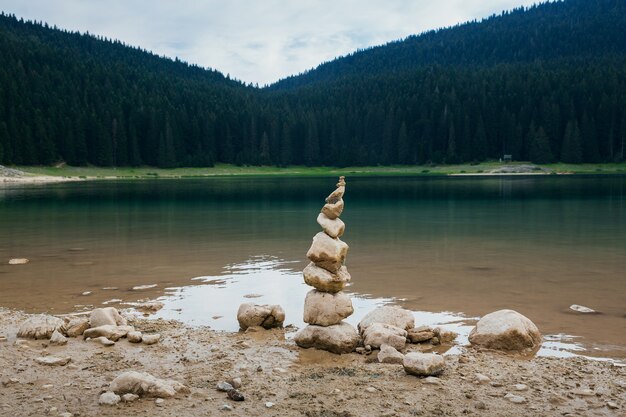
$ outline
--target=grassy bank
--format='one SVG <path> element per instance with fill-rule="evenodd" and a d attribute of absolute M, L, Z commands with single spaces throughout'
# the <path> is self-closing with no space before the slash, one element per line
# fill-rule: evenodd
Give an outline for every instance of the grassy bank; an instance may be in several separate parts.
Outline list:
<path fill-rule="evenodd" d="M 268 167 L 237 166 L 224 164 L 220 164 L 210 168 L 182 168 L 166 169 L 150 167 L 130 167 L 114 168 L 61 166 L 63 167 L 45 167 L 25 166 L 16 168 L 34 176 L 48 176 L 93 179 L 109 179 L 114 178 L 127 179 L 174 178 L 228 176 L 274 176 L 278 175 L 293 176 L 333 176 L 344 175 L 348 176 L 363 175 L 407 175 L 411 176 L 424 175 L 485 174 L 504 165 L 498 162 L 486 162 L 478 164 L 442 165 L 430 166 L 388 166 L 336 168 L 330 167 L 308 167 L 298 166 L 282 168 Z M 539 167 L 554 173 L 583 174 L 626 174 L 626 163 L 584 164 L 559 164 L 538 165 Z M 513 163 L 506 166 L 517 165 L 522 163 Z"/>

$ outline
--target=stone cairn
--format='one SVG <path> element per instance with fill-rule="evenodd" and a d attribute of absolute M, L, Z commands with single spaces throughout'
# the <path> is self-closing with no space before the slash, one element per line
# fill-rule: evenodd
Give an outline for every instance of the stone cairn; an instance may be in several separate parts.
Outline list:
<path fill-rule="evenodd" d="M 355 328 L 342 320 L 350 316 L 354 311 L 350 297 L 342 291 L 351 278 L 344 263 L 349 246 L 338 238 L 344 234 L 345 224 L 339 217 L 342 213 L 344 208 L 343 196 L 345 192 L 345 178 L 341 176 L 335 190 L 326 198 L 326 202 L 317 218 L 317 222 L 324 230 L 314 236 L 312 245 L 307 253 L 307 257 L 311 262 L 303 271 L 305 284 L 315 288 L 306 294 L 304 308 L 304 321 L 309 324 L 295 336 L 295 341 L 300 347 L 307 348 L 311 347 L 321 349 L 340 354 L 352 352 L 359 343 L 360 338 Z"/>

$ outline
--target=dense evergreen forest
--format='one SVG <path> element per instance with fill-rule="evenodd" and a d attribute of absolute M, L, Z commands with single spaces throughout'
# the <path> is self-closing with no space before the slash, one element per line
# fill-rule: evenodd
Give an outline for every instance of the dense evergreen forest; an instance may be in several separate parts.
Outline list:
<path fill-rule="evenodd" d="M 623 161 L 626 138 L 626 0 L 566 0 L 507 12 L 484 20 L 430 32 L 340 58 L 305 73 L 259 89 L 208 70 L 93 35 L 69 32 L 2 14 L 0 22 L 0 163 L 17 165 L 67 163 L 72 165 L 127 166 L 209 166 L 216 162 L 256 165 L 353 165 L 451 163 L 496 159 L 510 153 L 517 160 L 579 162 Z"/>

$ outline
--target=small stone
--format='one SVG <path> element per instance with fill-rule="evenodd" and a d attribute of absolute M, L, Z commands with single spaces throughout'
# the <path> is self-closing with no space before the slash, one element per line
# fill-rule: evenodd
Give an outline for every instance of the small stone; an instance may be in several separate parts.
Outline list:
<path fill-rule="evenodd" d="M 50 341 L 51 345 L 63 345 L 67 344 L 67 338 L 61 334 L 58 330 L 55 330 L 52 335 Z"/>
<path fill-rule="evenodd" d="M 607 403 L 607 407 L 611 409 L 618 409 L 619 407 L 617 403 L 610 401 L 608 402 Z"/>
<path fill-rule="evenodd" d="M 433 331 L 429 330 L 418 330 L 421 328 L 412 328 L 407 331 L 407 339 L 412 343 L 421 343 L 432 339 L 435 335 Z"/>
<path fill-rule="evenodd" d="M 220 406 L 220 410 L 225 411 L 232 411 L 233 409 L 233 407 L 227 404 L 222 404 L 224 405 Z"/>
<path fill-rule="evenodd" d="M 138 343 L 142 342 L 142 333 L 138 331 L 132 331 L 127 334 L 127 338 L 130 343 Z"/>
<path fill-rule="evenodd" d="M 139 397 L 138 395 L 130 393 L 128 393 L 123 395 L 122 394 L 121 399 L 122 401 L 128 403 L 136 401 Z"/>
<path fill-rule="evenodd" d="M 476 373 L 475 376 L 475 383 L 480 384 L 485 384 L 491 382 L 491 380 L 488 376 L 478 373 Z"/>
<path fill-rule="evenodd" d="M 70 319 L 63 325 L 64 333 L 69 337 L 77 337 L 82 335 L 89 327 L 89 319 L 86 317 L 75 317 Z"/>
<path fill-rule="evenodd" d="M 86 292 L 82 292 L 81 295 L 83 296 L 87 296 L 93 293 L 90 291 L 84 291 Z"/>
<path fill-rule="evenodd" d="M 527 385 L 523 384 L 517 384 L 513 386 L 516 391 L 524 391 L 528 389 Z"/>
<path fill-rule="evenodd" d="M 423 383 L 433 385 L 442 385 L 441 381 L 439 378 L 431 376 L 428 376 L 422 380 Z"/>
<path fill-rule="evenodd" d="M 326 327 L 310 325 L 301 330 L 295 335 L 294 340 L 299 347 L 306 348 L 315 348 L 325 350 L 339 354 L 352 352 L 358 345 L 360 338 L 356 330 L 348 323 L 342 322 L 336 325 Z"/>
<path fill-rule="evenodd" d="M 156 284 L 148 284 L 144 285 L 141 285 L 132 287 L 133 292 L 134 291 L 138 291 L 155 288 L 155 287 L 159 286 Z"/>
<path fill-rule="evenodd" d="M 288 373 L 288 370 L 287 370 L 283 368 L 277 367 L 278 368 L 274 368 L 274 371 L 278 373 L 284 374 Z"/>
<path fill-rule="evenodd" d="M 216 388 L 218 391 L 227 392 L 235 388 L 231 384 L 230 383 L 222 381 L 221 381 L 216 384 Z"/>
<path fill-rule="evenodd" d="M 436 337 L 433 337 L 430 341 L 432 345 L 439 345 L 440 343 L 440 342 L 439 338 L 435 336 Z"/>
<path fill-rule="evenodd" d="M 115 345 L 115 342 L 103 336 L 100 336 L 90 340 L 99 343 L 104 346 L 109 347 Z"/>
<path fill-rule="evenodd" d="M 189 388 L 177 381 L 173 380 L 158 379 L 150 374 L 144 372 L 128 371 L 121 374 L 110 383 L 110 390 L 118 394 L 134 393 L 138 395 L 159 398 L 168 398 L 173 397 L 177 394 L 182 393 L 189 393 Z"/>
<path fill-rule="evenodd" d="M 232 379 L 228 381 L 233 388 L 237 389 L 241 387 L 242 386 L 242 382 L 241 378 L 237 377 L 236 378 L 232 378 Z"/>
<path fill-rule="evenodd" d="M 359 331 L 363 333 L 365 329 L 375 323 L 380 323 L 398 327 L 402 329 L 407 330 L 414 328 L 414 318 L 411 311 L 392 306 L 383 306 L 375 309 L 369 313 L 359 322 L 358 327 Z"/>
<path fill-rule="evenodd" d="M 591 314 L 597 313 L 597 311 L 585 306 L 573 304 L 574 305 L 569 306 L 570 310 L 580 313 Z"/>
<path fill-rule="evenodd" d="M 155 405 L 161 407 L 162 407 L 165 402 L 166 401 L 162 398 L 157 398 L 155 401 Z"/>
<path fill-rule="evenodd" d="M 342 236 L 345 230 L 345 225 L 343 221 L 339 218 L 331 219 L 324 214 L 325 213 L 320 213 L 317 218 L 317 223 L 321 226 L 325 233 L 329 235 L 332 238 L 337 238 Z"/>
<path fill-rule="evenodd" d="M 73 417 L 73 414 L 68 412 L 67 412 L 60 414 L 60 416 L 58 417 Z"/>
<path fill-rule="evenodd" d="M 355 350 L 355 352 L 362 355 L 366 353 L 366 351 L 364 347 L 357 347 Z"/>
<path fill-rule="evenodd" d="M 367 327 L 363 332 L 364 344 L 369 345 L 373 348 L 379 348 L 384 344 L 389 345 L 398 350 L 403 349 L 406 344 L 406 338 L 407 332 L 401 328 L 391 325 L 380 323 L 374 323 Z"/>
<path fill-rule="evenodd" d="M 245 303 L 240 305 L 237 314 L 237 318 L 240 328 L 243 330 L 256 326 L 260 326 L 266 329 L 278 327 L 282 327 L 285 319 L 285 313 L 283 308 L 279 305 L 259 305 L 252 303 Z"/>
<path fill-rule="evenodd" d="M 338 238 L 332 238 L 323 232 L 320 232 L 314 236 L 312 244 L 306 255 L 308 259 L 316 265 L 329 271 L 336 274 L 343 265 L 349 248 L 349 246 Z"/>
<path fill-rule="evenodd" d="M 443 356 L 430 353 L 429 354 L 416 352 L 411 352 L 404 356 L 403 365 L 406 373 L 419 376 L 434 376 L 442 373 L 445 367 L 445 362 Z"/>
<path fill-rule="evenodd" d="M 508 393 L 503 397 L 513 403 L 517 404 L 521 404 L 526 402 L 526 398 L 521 396 L 516 395 L 509 393 Z"/>
<path fill-rule="evenodd" d="M 589 389 L 577 389 L 572 391 L 572 394 L 582 396 L 595 396 L 595 394 L 593 390 Z"/>
<path fill-rule="evenodd" d="M 269 409 L 270 408 L 272 408 L 275 404 L 272 402 L 266 402 L 265 405 L 265 407 Z"/>
<path fill-rule="evenodd" d="M 68 357 L 64 357 L 46 356 L 44 357 L 39 357 L 35 359 L 35 362 L 42 365 L 53 366 L 64 366 L 68 364 L 72 358 Z"/>
<path fill-rule="evenodd" d="M 52 384 L 44 384 L 43 386 L 42 384 L 42 389 L 50 389 L 54 387 L 54 385 Z"/>
<path fill-rule="evenodd" d="M 0 335 L 0 342 L 5 342 L 7 341 L 7 337 L 3 335 Z"/>
<path fill-rule="evenodd" d="M 108 391 L 100 395 L 99 400 L 99 404 L 101 405 L 105 405 L 112 406 L 116 405 L 121 401 L 121 397 L 110 391 Z"/>
<path fill-rule="evenodd" d="M 371 387 L 371 386 L 364 389 L 369 393 L 375 393 L 379 391 L 374 387 Z"/>
<path fill-rule="evenodd" d="M 319 267 L 312 262 L 303 270 L 304 280 L 306 284 L 315 288 L 320 291 L 332 293 L 337 293 L 343 289 L 351 279 L 351 277 L 345 266 L 341 266 L 337 272 L 333 273 L 323 268 Z"/>
<path fill-rule="evenodd" d="M 354 311 L 351 299 L 347 294 L 341 291 L 336 293 L 324 292 L 314 289 L 307 293 L 304 304 L 304 322 L 313 325 L 326 326 L 324 327 L 335 325 L 339 323 L 344 319 L 350 316 Z"/>
<path fill-rule="evenodd" d="M 380 350 L 377 356 L 379 362 L 389 364 L 402 364 L 405 356 L 393 347 L 386 344 L 380 346 Z"/>
<path fill-rule="evenodd" d="M 152 345 L 158 343 L 161 337 L 161 335 L 159 334 L 155 334 L 145 335 L 146 334 L 142 335 L 142 343 L 148 345 Z"/>
<path fill-rule="evenodd" d="M 487 407 L 485 403 L 481 401 L 477 401 L 474 405 L 475 408 L 479 410 L 485 410 Z"/>
<path fill-rule="evenodd" d="M 18 265 L 27 264 L 29 261 L 29 259 L 23 258 L 13 258 L 15 259 L 10 259 L 8 263 L 10 265 Z"/>
<path fill-rule="evenodd" d="M 245 397 L 237 390 L 233 388 L 227 392 L 228 398 L 229 398 L 234 401 L 244 401 L 245 399 Z"/>

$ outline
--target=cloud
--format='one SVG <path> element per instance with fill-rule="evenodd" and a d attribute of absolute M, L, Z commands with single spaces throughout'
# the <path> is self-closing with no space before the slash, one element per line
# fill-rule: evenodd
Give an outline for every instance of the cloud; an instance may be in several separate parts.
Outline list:
<path fill-rule="evenodd" d="M 393 0 L 379 1 L 357 0 L 310 0 L 306 2 L 282 0 L 188 0 L 184 2 L 169 0 L 117 0 L 97 1 L 73 0 L 0 0 L 0 10 L 31 20 L 44 21 L 65 29 L 86 31 L 147 49 L 161 55 L 179 58 L 188 62 L 215 69 L 247 82 L 265 84 L 314 67 L 320 63 L 362 48 L 377 45 L 425 31 L 485 17 L 503 10 L 535 3 L 527 0 L 440 0 L 436 2 L 421 0 Z"/>

